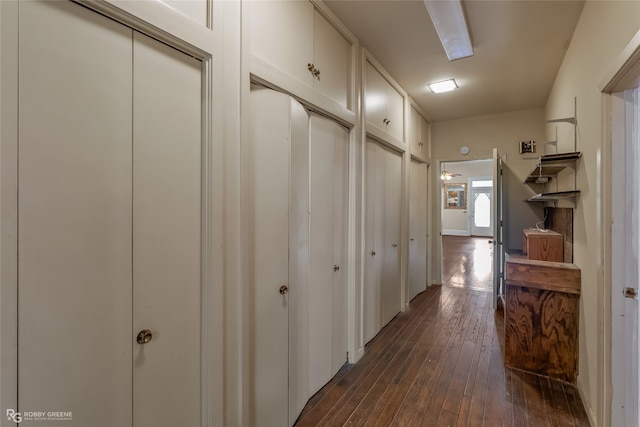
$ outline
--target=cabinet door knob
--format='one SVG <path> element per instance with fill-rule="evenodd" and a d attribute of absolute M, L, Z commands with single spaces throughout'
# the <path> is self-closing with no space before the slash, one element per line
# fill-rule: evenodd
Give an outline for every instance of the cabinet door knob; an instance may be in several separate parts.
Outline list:
<path fill-rule="evenodd" d="M 137 342 L 140 344 L 145 344 L 151 341 L 153 336 L 152 335 L 151 331 L 147 329 L 143 329 L 145 330 L 140 331 L 137 336 Z"/>
<path fill-rule="evenodd" d="M 334 265 L 333 270 L 335 271 L 333 272 L 339 271 L 340 267 L 338 265 Z"/>
<path fill-rule="evenodd" d="M 376 252 L 375 251 L 371 251 L 371 256 L 375 256 L 376 254 Z"/>
<path fill-rule="evenodd" d="M 288 286 L 284 285 L 282 285 L 279 289 L 279 293 L 282 295 L 286 295 L 288 292 Z"/>
<path fill-rule="evenodd" d="M 392 247 L 396 248 L 398 245 L 396 244 L 392 244 Z"/>
<path fill-rule="evenodd" d="M 320 70 L 316 68 L 314 68 L 314 70 L 312 72 L 315 77 L 318 77 L 320 74 Z"/>
<path fill-rule="evenodd" d="M 307 68 L 309 71 L 313 73 L 314 72 L 314 68 L 315 68 L 313 64 L 312 63 L 308 63 Z"/>

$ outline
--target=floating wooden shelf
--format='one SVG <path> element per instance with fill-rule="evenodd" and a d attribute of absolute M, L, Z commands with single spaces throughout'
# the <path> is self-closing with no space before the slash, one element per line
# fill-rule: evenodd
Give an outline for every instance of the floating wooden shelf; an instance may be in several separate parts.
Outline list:
<path fill-rule="evenodd" d="M 567 153 L 544 155 L 540 157 L 536 166 L 528 175 L 525 180 L 525 183 L 538 183 L 537 180 L 544 178 L 550 179 L 557 175 L 559 172 L 568 167 L 575 169 L 575 163 L 581 156 L 581 152 L 570 152 L 572 153 Z"/>
<path fill-rule="evenodd" d="M 553 192 L 545 193 L 541 193 L 537 194 L 526 200 L 526 201 L 531 202 L 547 202 L 551 201 L 552 202 L 557 201 L 560 199 L 574 199 L 580 192 L 580 190 L 572 190 L 568 191 Z"/>

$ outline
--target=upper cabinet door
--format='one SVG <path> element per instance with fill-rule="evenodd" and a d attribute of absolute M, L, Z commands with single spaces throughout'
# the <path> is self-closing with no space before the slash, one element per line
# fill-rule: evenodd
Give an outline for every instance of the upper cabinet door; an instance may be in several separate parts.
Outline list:
<path fill-rule="evenodd" d="M 307 1 L 277 1 L 258 0 L 250 2 L 250 32 L 251 52 L 265 61 L 294 78 L 310 86 L 313 86 L 314 76 L 308 68 L 308 64 L 313 64 L 314 43 L 313 39 L 314 11 L 313 5 Z"/>
<path fill-rule="evenodd" d="M 313 62 L 317 75 L 314 80 L 314 87 L 329 98 L 344 107 L 348 108 L 352 57 L 351 52 L 351 43 L 315 9 L 314 14 L 314 55 Z"/>
<path fill-rule="evenodd" d="M 387 133 L 397 139 L 403 142 L 404 138 L 403 130 L 404 128 L 404 97 L 389 83 L 385 79 L 386 87 L 386 109 L 387 129 Z"/>
<path fill-rule="evenodd" d="M 409 143 L 411 154 L 425 161 L 429 159 L 429 123 L 420 114 L 415 108 L 411 107 L 410 118 L 410 124 L 408 136 Z"/>
<path fill-rule="evenodd" d="M 367 61 L 366 65 L 365 104 L 366 121 L 370 124 L 386 133 L 386 95 L 388 83 L 380 73 Z"/>

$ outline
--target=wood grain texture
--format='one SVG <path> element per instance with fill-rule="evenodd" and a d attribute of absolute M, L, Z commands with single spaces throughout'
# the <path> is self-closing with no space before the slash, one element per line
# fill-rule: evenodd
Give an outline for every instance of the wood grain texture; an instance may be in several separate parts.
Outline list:
<path fill-rule="evenodd" d="M 564 236 L 564 262 L 573 263 L 573 218 L 574 210 L 571 208 L 565 208 L 545 207 L 545 228 L 561 234 Z"/>
<path fill-rule="evenodd" d="M 527 287 L 574 294 L 580 294 L 581 278 L 581 270 L 573 264 L 544 261 L 530 260 L 522 258 L 510 256 L 506 262 L 505 273 L 505 279 L 513 284 L 518 284 L 522 287 Z"/>
<path fill-rule="evenodd" d="M 578 330 L 579 296 L 577 295 L 512 285 L 508 280 L 506 286 L 505 335 L 505 364 L 510 367 L 521 369 L 575 384 L 578 368 Z"/>
<path fill-rule="evenodd" d="M 527 258 L 533 260 L 538 260 L 558 262 L 564 262 L 564 238 L 562 234 L 551 231 L 542 232 L 537 230 L 525 229 L 523 232 L 523 251 L 527 254 Z"/>

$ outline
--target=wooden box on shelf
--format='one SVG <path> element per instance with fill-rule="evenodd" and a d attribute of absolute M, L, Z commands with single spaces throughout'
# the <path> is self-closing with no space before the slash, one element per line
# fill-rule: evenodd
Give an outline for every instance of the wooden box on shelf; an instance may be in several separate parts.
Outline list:
<path fill-rule="evenodd" d="M 564 262 L 564 235 L 550 230 L 523 229 L 523 251 L 527 256 L 528 259 L 558 262 Z"/>

